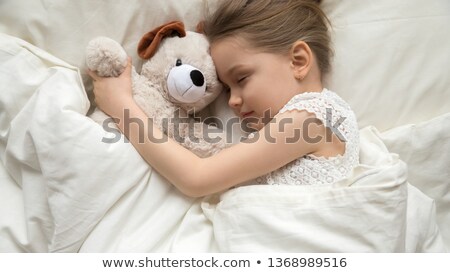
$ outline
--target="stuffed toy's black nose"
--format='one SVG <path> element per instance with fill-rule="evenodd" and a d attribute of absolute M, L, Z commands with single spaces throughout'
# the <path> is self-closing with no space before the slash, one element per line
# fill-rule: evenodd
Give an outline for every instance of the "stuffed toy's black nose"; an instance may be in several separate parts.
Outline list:
<path fill-rule="evenodd" d="M 192 70 L 190 73 L 190 77 L 192 81 L 194 84 L 195 85 L 201 87 L 199 86 L 203 86 L 204 82 L 204 77 L 202 73 L 198 70 Z"/>

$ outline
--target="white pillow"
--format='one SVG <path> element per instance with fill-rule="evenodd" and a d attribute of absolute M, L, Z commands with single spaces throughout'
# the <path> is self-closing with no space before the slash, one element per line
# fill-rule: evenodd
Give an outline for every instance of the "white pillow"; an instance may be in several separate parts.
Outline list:
<path fill-rule="evenodd" d="M 322 5 L 333 25 L 333 39 L 335 51 L 333 70 L 328 80 L 328 87 L 336 92 L 349 102 L 356 113 L 361 128 L 372 124 L 381 131 L 405 124 L 422 122 L 448 112 L 450 107 L 450 0 L 432 0 L 428 1 L 416 0 L 379 0 L 375 2 L 369 1 L 351 0 L 341 1 L 325 0 Z"/>
<path fill-rule="evenodd" d="M 372 124 L 382 131 L 401 125 L 425 121 L 447 112 L 450 105 L 450 89 L 450 33 L 448 29 L 450 22 L 450 2 L 446 0 L 432 0 L 425 2 L 418 0 L 379 0 L 374 4 L 368 1 L 352 0 L 341 1 L 323 0 L 322 6 L 333 24 L 333 38 L 335 53 L 332 72 L 327 81 L 327 87 L 339 94 L 350 103 L 357 115 L 361 128 Z M 129 55 L 133 56 L 134 64 L 139 68 L 140 61 L 136 53 L 136 46 L 143 33 L 163 23 L 173 20 L 181 20 L 185 22 L 187 29 L 193 30 L 202 16 L 205 6 L 203 0 L 126 1 L 118 0 L 107 3 L 87 0 L 75 1 L 50 0 L 46 1 L 3 0 L 0 9 L 0 31 L 22 38 L 77 67 L 84 73 L 84 49 L 89 40 L 98 35 L 109 36 L 123 45 Z M 84 82 L 89 93 L 91 87 L 87 75 L 83 73 Z M 213 8 L 218 0 L 207 0 L 208 4 Z M 218 113 L 225 116 L 232 113 L 219 109 Z M 221 102 L 215 109 L 228 107 Z"/>

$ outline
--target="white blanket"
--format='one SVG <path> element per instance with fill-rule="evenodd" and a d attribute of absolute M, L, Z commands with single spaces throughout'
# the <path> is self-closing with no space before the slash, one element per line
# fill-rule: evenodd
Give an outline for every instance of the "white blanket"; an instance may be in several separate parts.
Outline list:
<path fill-rule="evenodd" d="M 214 233 L 221 252 L 267 252 L 271 251 L 284 252 L 416 252 L 441 251 L 446 250 L 436 224 L 434 203 L 415 188 L 407 183 L 407 171 L 406 164 L 398 159 L 397 155 L 389 153 L 373 128 L 367 128 L 361 131 L 361 163 L 355 170 L 351 177 L 331 185 L 321 186 L 250 186 L 233 189 L 222 195 L 218 203 L 206 202 L 203 205 L 214 225 Z"/>
<path fill-rule="evenodd" d="M 352 179 L 330 188 L 326 188 L 282 187 L 269 191 L 269 186 L 237 188 L 224 195 L 217 208 L 209 200 L 190 199 L 180 194 L 166 181 L 149 167 L 130 144 L 122 141 L 110 145 L 102 142 L 105 130 L 85 116 L 89 104 L 77 69 L 23 41 L 0 33 L 0 80 L 2 87 L 0 94 L 0 157 L 5 169 L 0 172 L 2 196 L 9 197 L 0 199 L 1 230 L 0 235 L 0 251 L 105 252 L 210 251 L 419 251 L 445 251 L 435 219 L 434 202 L 406 183 L 406 170 L 403 163 L 388 153 L 373 129 L 363 130 L 363 165 Z M 264 240 L 241 240 L 245 238 L 264 238 Z M 242 209 L 236 210 L 236 204 L 242 205 Z"/>
<path fill-rule="evenodd" d="M 2 191 L 2 196 L 11 196 L 10 200 L 1 199 L 2 226 L 13 227 L 0 233 L 0 251 L 59 251 L 63 252 L 86 251 L 211 251 L 212 236 L 210 227 L 202 228 L 206 220 L 195 206 L 195 200 L 183 196 L 149 167 L 129 143 L 106 144 L 102 142 L 105 132 L 100 126 L 85 116 L 89 104 L 77 69 L 55 58 L 30 44 L 0 33 L 0 72 L 3 89 L 0 93 L 0 104 L 2 108 L 0 119 L 0 158 L 12 179 L 2 180 L 8 193 Z"/>

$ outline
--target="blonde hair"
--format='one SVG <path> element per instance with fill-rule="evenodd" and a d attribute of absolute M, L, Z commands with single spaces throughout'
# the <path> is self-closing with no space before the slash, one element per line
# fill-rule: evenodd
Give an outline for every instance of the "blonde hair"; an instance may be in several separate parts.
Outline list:
<path fill-rule="evenodd" d="M 308 44 L 316 58 L 320 70 L 322 75 L 330 71 L 332 53 L 330 37 L 328 29 L 329 21 L 324 12 L 320 9 L 319 5 L 320 1 L 304 0 L 222 0 L 216 10 L 213 14 L 209 14 L 203 24 L 203 30 L 208 39 L 212 43 L 224 38 L 234 36 L 243 38 L 252 46 L 273 53 L 287 53 L 295 42 L 299 40 L 303 41 Z"/>

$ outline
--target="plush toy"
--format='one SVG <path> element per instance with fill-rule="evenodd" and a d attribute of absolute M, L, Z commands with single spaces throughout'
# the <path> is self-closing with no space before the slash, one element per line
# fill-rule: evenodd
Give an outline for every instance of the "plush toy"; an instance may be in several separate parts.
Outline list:
<path fill-rule="evenodd" d="M 145 59 L 139 75 L 133 66 L 132 73 L 132 82 L 133 96 L 136 102 L 157 127 L 161 129 L 164 133 L 201 157 L 206 157 L 218 152 L 227 146 L 227 139 L 224 132 L 213 126 L 201 123 L 191 115 L 203 109 L 219 95 L 223 87 L 218 80 L 213 62 L 209 54 L 209 44 L 204 35 L 196 32 L 185 31 L 183 23 L 175 21 L 159 27 L 143 36 L 138 46 L 139 57 Z M 86 60 L 88 68 L 103 77 L 118 76 L 124 71 L 127 61 L 127 55 L 123 48 L 114 40 L 104 37 L 98 37 L 89 43 L 86 50 Z M 100 123 L 105 122 L 109 117 L 97 108 L 91 116 L 94 120 Z"/>

